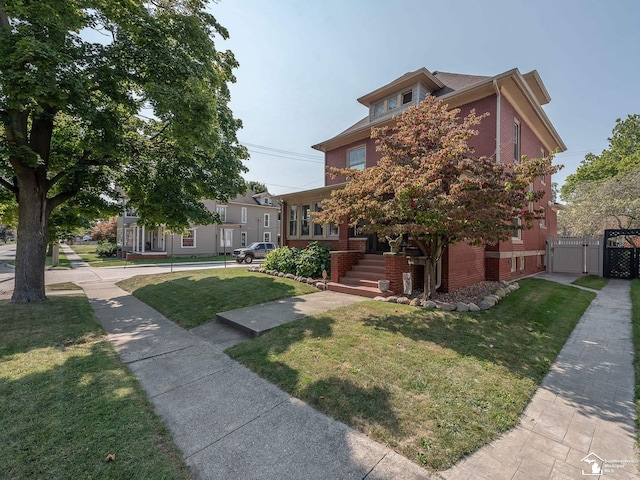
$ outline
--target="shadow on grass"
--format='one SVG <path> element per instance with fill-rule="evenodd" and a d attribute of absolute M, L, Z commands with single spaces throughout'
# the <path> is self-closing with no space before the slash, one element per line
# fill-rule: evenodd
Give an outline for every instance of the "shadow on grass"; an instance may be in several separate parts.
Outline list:
<path fill-rule="evenodd" d="M 505 367 L 515 374 L 530 378 L 539 383 L 542 379 L 593 298 L 595 294 L 570 287 L 535 279 L 529 279 L 522 282 L 528 287 L 513 292 L 492 309 L 476 313 L 461 313 L 432 310 L 408 309 L 397 310 L 398 315 L 385 312 L 365 319 L 364 324 L 379 329 L 400 334 L 417 341 L 428 341 L 453 350 L 463 356 L 471 356 L 483 362 L 488 362 Z"/>
<path fill-rule="evenodd" d="M 317 315 L 305 319 L 304 323 L 296 322 L 279 327 L 269 334 L 270 339 L 262 337 L 241 343 L 230 348 L 224 352 L 236 359 L 242 358 L 242 363 L 261 376 L 298 398 L 317 408 L 335 419 L 352 426 L 365 425 L 380 425 L 393 432 L 400 428 L 400 423 L 391 407 L 390 392 L 375 385 L 369 388 L 364 388 L 346 378 L 331 376 L 317 380 L 304 376 L 297 370 L 282 362 L 274 360 L 275 356 L 292 348 L 308 337 L 320 341 L 333 335 L 332 325 L 334 321 L 330 316 Z M 308 365 L 305 371 L 313 372 L 314 354 L 312 350 L 306 353 Z"/>
<path fill-rule="evenodd" d="M 0 367 L 0 398 L 3 406 L 0 410 L 0 464 L 6 478 L 137 478 L 142 472 L 149 478 L 190 478 L 186 467 L 165 429 L 155 415 L 136 382 L 119 362 L 111 346 L 99 338 L 89 344 L 85 336 L 95 332 L 88 324 L 86 331 L 78 338 L 73 332 L 64 343 L 56 344 L 43 338 L 31 344 L 27 356 L 13 350 L 14 355 L 6 358 L 4 368 Z M 116 455 L 116 461 L 107 463 L 104 458 L 111 453 Z"/>

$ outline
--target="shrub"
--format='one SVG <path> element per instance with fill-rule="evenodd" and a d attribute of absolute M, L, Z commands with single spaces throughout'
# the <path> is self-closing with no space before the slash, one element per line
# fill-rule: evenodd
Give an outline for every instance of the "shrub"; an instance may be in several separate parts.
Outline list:
<path fill-rule="evenodd" d="M 106 257 L 115 256 L 117 252 L 117 245 L 113 243 L 107 242 L 102 242 L 97 245 L 96 252 L 99 257 Z"/>
<path fill-rule="evenodd" d="M 316 242 L 311 242 L 306 249 L 299 251 L 296 260 L 296 274 L 305 277 L 317 278 L 321 276 L 323 267 L 329 272 L 330 258 L 329 247 Z"/>
<path fill-rule="evenodd" d="M 272 251 L 267 254 L 263 265 L 264 269 L 273 270 L 284 273 L 290 273 L 294 274 L 296 271 L 296 262 L 295 257 L 297 253 L 297 249 L 285 246 Z"/>
<path fill-rule="evenodd" d="M 317 242 L 312 242 L 304 249 L 290 248 L 286 246 L 268 253 L 265 259 L 263 266 L 265 269 L 307 277 L 317 278 L 321 276 L 323 266 L 329 272 L 330 256 L 328 246 L 322 245 Z"/>

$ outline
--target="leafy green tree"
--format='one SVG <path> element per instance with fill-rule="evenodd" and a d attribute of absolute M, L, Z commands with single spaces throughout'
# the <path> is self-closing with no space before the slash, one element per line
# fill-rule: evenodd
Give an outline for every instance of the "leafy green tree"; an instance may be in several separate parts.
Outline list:
<path fill-rule="evenodd" d="M 360 224 L 362 232 L 387 236 L 408 234 L 428 261 L 425 270 L 425 297 L 435 290 L 435 268 L 446 246 L 465 241 L 472 245 L 486 245 L 510 238 L 514 228 L 529 228 L 533 219 L 542 217 L 543 210 L 539 208 L 528 208 L 544 196 L 544 191 L 534 191 L 529 188 L 537 177 L 554 174 L 560 167 L 553 166 L 551 157 L 540 159 L 525 159 L 517 166 L 498 163 L 487 157 L 474 158 L 467 141 L 478 132 L 474 128 L 482 120 L 473 111 L 463 119 L 458 117 L 459 109 L 449 110 L 447 105 L 430 96 L 420 104 L 409 108 L 399 116 L 396 128 L 390 130 L 386 127 L 372 130 L 372 137 L 377 138 L 377 150 L 383 154 L 376 166 L 362 170 L 332 169 L 332 175 L 344 175 L 351 180 L 344 188 L 332 192 L 331 198 L 323 202 L 323 211 L 314 216 L 314 221 L 321 224 L 338 223 L 346 217 L 351 227 Z M 522 220 L 518 225 L 514 224 L 514 217 Z"/>
<path fill-rule="evenodd" d="M 0 138 L 0 187 L 8 190 L 18 201 L 17 255 L 13 303 L 44 301 L 44 263 L 53 212 L 68 215 L 59 209 L 69 201 L 91 209 L 113 208 L 124 193 L 146 225 L 164 224 L 175 229 L 194 223 L 216 221 L 201 202 L 204 197 L 226 201 L 244 189 L 242 160 L 248 157 L 246 149 L 238 144 L 236 134 L 241 125 L 229 109 L 229 83 L 235 81 L 232 70 L 238 66 L 231 52 L 215 50 L 215 37 L 227 38 L 228 33 L 207 10 L 205 0 L 160 0 L 156 1 L 78 0 L 0 0 L 0 117 L 3 128 Z"/>
<path fill-rule="evenodd" d="M 633 170 L 640 164 L 640 114 L 628 115 L 625 120 L 617 119 L 609 141 L 609 147 L 599 155 L 588 153 L 574 174 L 569 175 L 561 190 L 561 195 L 563 199 L 568 201 L 572 194 L 580 185 L 609 178 L 615 177 L 619 174 Z"/>
<path fill-rule="evenodd" d="M 628 172 L 624 171 L 611 178 L 578 184 L 569 196 L 567 205 L 560 213 L 558 218 L 559 226 L 562 230 L 572 235 L 600 234 L 605 229 L 631 229 L 640 228 L 640 167 Z"/>
<path fill-rule="evenodd" d="M 262 183 L 255 181 L 250 181 L 248 182 L 247 183 L 247 188 L 252 191 L 256 194 L 263 193 L 268 193 L 268 189 L 264 183 Z"/>

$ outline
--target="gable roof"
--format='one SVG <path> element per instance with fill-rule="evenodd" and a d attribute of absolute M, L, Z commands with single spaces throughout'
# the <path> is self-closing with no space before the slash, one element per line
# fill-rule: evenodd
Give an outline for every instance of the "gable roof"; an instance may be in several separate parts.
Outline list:
<path fill-rule="evenodd" d="M 550 101 L 550 97 L 536 70 L 523 75 L 515 68 L 494 76 L 484 76 L 443 72 L 429 72 L 425 67 L 413 72 L 408 72 L 395 80 L 359 98 L 359 102 L 366 106 L 419 81 L 431 88 L 438 87 L 432 91 L 432 95 L 447 102 L 452 109 L 495 94 L 499 92 L 505 95 L 522 115 L 538 124 L 535 130 L 543 137 L 543 142 L 549 151 L 559 150 L 565 152 L 566 146 L 541 107 Z M 368 138 L 372 128 L 395 122 L 394 117 L 373 118 L 367 116 L 337 135 L 328 140 L 312 146 L 314 149 L 325 152 L 343 145 Z M 518 102 L 522 102 L 520 109 Z"/>

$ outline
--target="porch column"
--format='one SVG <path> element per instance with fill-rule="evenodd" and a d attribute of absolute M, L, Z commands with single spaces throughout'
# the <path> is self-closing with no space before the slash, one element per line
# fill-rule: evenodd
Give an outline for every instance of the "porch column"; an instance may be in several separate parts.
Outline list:
<path fill-rule="evenodd" d="M 146 247 L 146 233 L 145 226 L 142 226 L 142 253 L 145 253 Z"/>
<path fill-rule="evenodd" d="M 140 226 L 136 225 L 135 230 L 135 239 L 134 252 L 138 252 L 139 250 L 139 227 Z"/>

